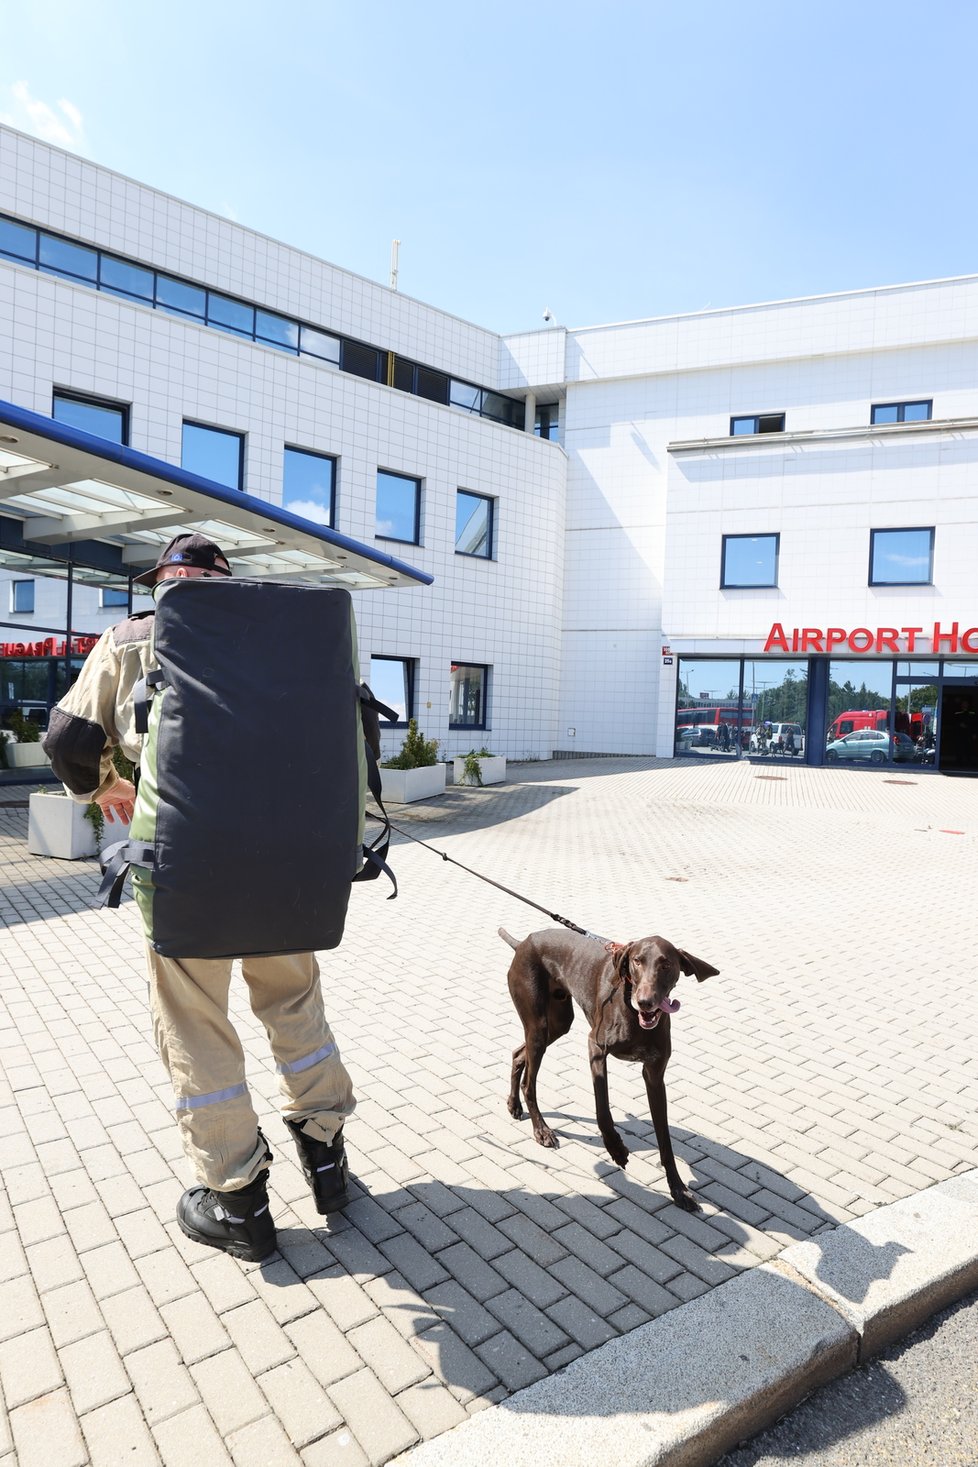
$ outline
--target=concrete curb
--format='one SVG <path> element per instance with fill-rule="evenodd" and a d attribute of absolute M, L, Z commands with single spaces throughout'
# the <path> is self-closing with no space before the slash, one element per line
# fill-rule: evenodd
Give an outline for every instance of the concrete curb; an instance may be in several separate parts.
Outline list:
<path fill-rule="evenodd" d="M 451 1431 L 398 1457 L 391 1467 L 461 1467 L 500 1460 L 510 1467 L 593 1467 L 594 1461 L 613 1461 L 620 1467 L 707 1467 L 732 1446 L 776 1420 L 811 1391 L 875 1353 L 949 1303 L 978 1286 L 978 1173 L 975 1169 L 786 1250 L 775 1262 L 760 1266 L 575 1361 L 555 1375 L 517 1393 Z"/>

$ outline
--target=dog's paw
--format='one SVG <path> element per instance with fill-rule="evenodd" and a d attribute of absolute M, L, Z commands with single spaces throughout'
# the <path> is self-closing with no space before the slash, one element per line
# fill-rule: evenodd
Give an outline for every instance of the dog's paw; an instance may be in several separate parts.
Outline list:
<path fill-rule="evenodd" d="M 613 1142 L 606 1141 L 606 1148 L 612 1160 L 623 1169 L 627 1166 L 629 1151 L 620 1138 L 616 1136 Z"/>
<path fill-rule="evenodd" d="M 524 1119 L 524 1110 L 518 1098 L 510 1098 L 507 1103 L 507 1107 L 510 1115 L 518 1121 Z"/>
<path fill-rule="evenodd" d="M 676 1206 L 687 1212 L 697 1212 L 701 1210 L 700 1205 L 692 1192 L 685 1185 L 671 1190 L 672 1199 Z"/>
<path fill-rule="evenodd" d="M 534 1136 L 536 1141 L 542 1146 L 549 1149 L 559 1149 L 559 1140 L 555 1133 L 548 1127 L 544 1126 L 534 1129 Z"/>

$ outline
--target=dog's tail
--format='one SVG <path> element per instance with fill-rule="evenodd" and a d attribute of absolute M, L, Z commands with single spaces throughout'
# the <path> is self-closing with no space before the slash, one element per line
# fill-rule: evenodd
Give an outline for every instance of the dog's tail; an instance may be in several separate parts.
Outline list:
<path fill-rule="evenodd" d="M 504 939 L 514 950 L 520 946 L 519 941 L 513 938 L 504 928 L 500 927 L 498 930 L 498 935 Z"/>

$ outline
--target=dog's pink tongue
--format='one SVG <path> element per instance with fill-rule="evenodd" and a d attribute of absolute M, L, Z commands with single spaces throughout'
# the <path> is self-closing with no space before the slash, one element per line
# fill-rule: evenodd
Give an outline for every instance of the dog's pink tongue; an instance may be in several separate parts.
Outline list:
<path fill-rule="evenodd" d="M 661 1001 L 659 1006 L 662 1011 L 668 1014 L 675 1014 L 680 1008 L 682 1003 L 677 999 L 672 999 L 666 998 Z"/>

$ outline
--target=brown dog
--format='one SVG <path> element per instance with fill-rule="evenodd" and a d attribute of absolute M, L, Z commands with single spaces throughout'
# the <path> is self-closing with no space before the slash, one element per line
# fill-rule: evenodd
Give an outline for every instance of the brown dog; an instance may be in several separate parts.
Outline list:
<path fill-rule="evenodd" d="M 538 1143 L 556 1149 L 559 1141 L 541 1117 L 536 1096 L 536 1079 L 545 1049 L 570 1029 L 574 1017 L 573 1000 L 581 1006 L 590 1024 L 589 1051 L 598 1125 L 608 1153 L 618 1165 L 625 1167 L 629 1153 L 614 1125 L 609 1105 L 606 1062 L 608 1055 L 641 1063 L 660 1157 L 674 1202 L 686 1211 L 698 1210 L 697 1201 L 678 1173 L 669 1133 L 664 1075 L 671 1051 L 669 1016 L 680 1004 L 669 997 L 682 971 L 702 981 L 719 970 L 656 935 L 619 946 L 557 928 L 536 932 L 519 942 L 501 927 L 498 934 L 516 950 L 508 972 L 509 989 L 524 1028 L 525 1042 L 514 1051 L 508 1109 L 517 1120 L 524 1116 L 518 1092 L 522 1089 Z"/>

